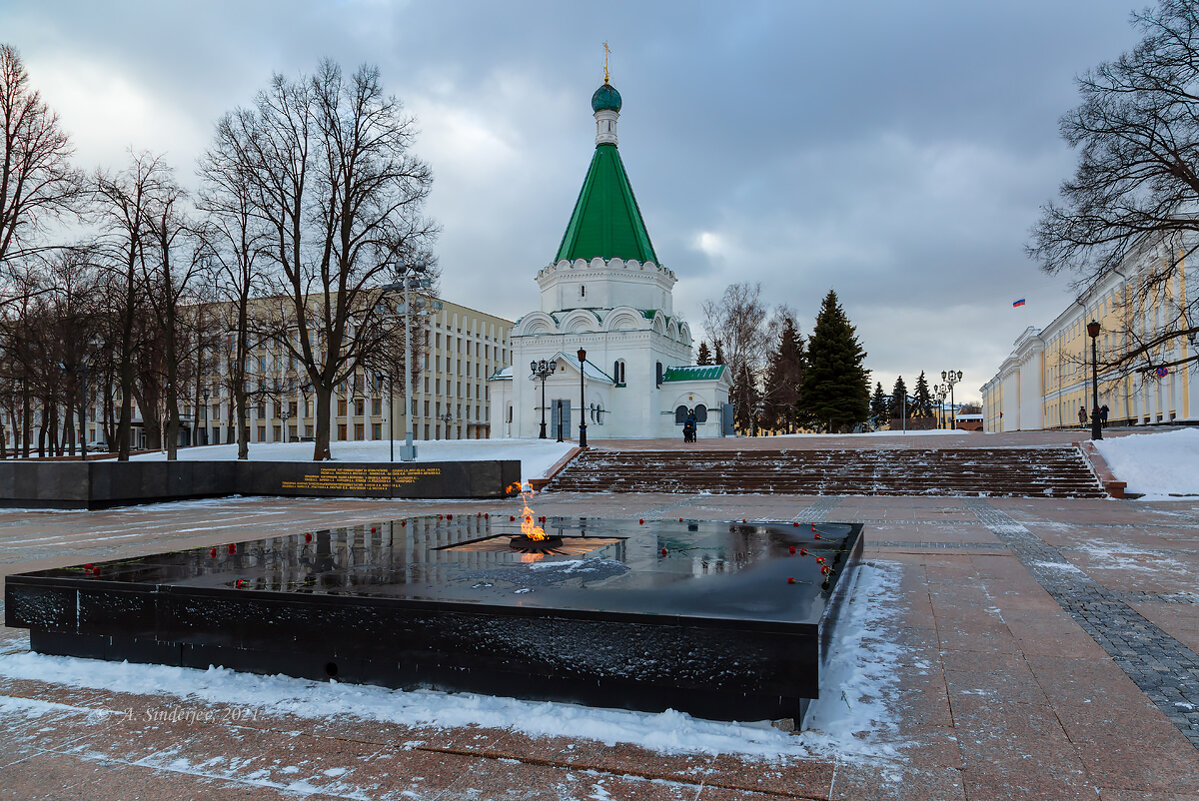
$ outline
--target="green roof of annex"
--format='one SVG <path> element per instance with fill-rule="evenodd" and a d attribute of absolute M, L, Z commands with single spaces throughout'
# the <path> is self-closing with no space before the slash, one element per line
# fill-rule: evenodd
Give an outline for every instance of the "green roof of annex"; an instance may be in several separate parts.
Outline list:
<path fill-rule="evenodd" d="M 726 365 L 715 365 L 697 366 L 670 367 L 663 373 L 662 383 L 684 381 L 703 381 L 720 379 L 726 369 Z"/>
<path fill-rule="evenodd" d="M 614 143 L 604 142 L 597 145 L 572 214 L 554 261 L 600 258 L 659 262 L 655 252 L 617 148 Z M 606 82 L 593 96 L 592 104 L 597 116 L 605 111 L 618 114 L 622 103 L 619 93 Z"/>

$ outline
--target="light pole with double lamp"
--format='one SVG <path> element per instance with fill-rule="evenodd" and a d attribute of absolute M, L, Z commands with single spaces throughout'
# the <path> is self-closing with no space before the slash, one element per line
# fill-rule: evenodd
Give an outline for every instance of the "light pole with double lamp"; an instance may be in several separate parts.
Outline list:
<path fill-rule="evenodd" d="M 1092 341 L 1092 383 L 1093 405 L 1091 420 L 1091 432 L 1092 440 L 1102 440 L 1102 426 L 1100 418 L 1100 412 L 1097 383 L 1097 338 L 1101 329 L 1100 324 L 1094 319 L 1086 325 L 1086 330 Z"/>
<path fill-rule="evenodd" d="M 580 368 L 580 405 L 579 448 L 587 448 L 586 429 L 585 377 L 585 369 L 586 353 L 585 349 L 581 348 L 577 351 Z"/>
<path fill-rule="evenodd" d="M 939 384 L 934 387 L 934 392 L 938 402 L 939 412 L 937 424 L 939 429 L 944 429 L 944 412 L 945 410 L 944 403 L 947 393 L 947 391 L 944 385 Z"/>
<path fill-rule="evenodd" d="M 942 377 L 949 389 L 951 417 L 952 424 L 950 430 L 956 430 L 956 409 L 953 397 L 953 389 L 955 384 L 962 380 L 963 374 L 961 370 L 950 370 L 948 371 L 942 371 Z"/>
<path fill-rule="evenodd" d="M 531 361 L 530 366 L 533 380 L 541 379 L 541 417 L 539 439 L 547 439 L 546 421 L 545 414 L 546 410 L 545 405 L 545 380 L 556 371 L 556 361 L 542 359 L 535 361 Z"/>
<path fill-rule="evenodd" d="M 423 277 L 427 267 L 425 260 L 417 260 L 413 262 L 401 262 L 396 270 L 401 280 L 380 287 L 384 292 L 403 289 L 404 351 L 404 363 L 405 443 L 401 450 L 401 461 L 413 461 L 416 457 L 416 447 L 413 443 L 413 407 L 411 384 L 412 380 L 411 349 L 411 325 L 412 307 L 410 297 L 410 289 L 424 289 L 431 285 L 430 279 Z"/>

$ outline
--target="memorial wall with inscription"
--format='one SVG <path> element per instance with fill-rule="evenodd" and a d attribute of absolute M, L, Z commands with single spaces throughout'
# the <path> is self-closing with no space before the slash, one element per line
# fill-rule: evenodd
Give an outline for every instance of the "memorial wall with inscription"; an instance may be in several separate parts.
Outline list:
<path fill-rule="evenodd" d="M 109 462 L 0 462 L 0 506 L 50 508 L 96 508 L 152 502 L 234 495 L 309 497 L 428 498 L 505 498 L 509 486 L 521 480 L 519 460 L 460 462 L 392 463 L 367 462 L 339 463 L 244 461 Z"/>

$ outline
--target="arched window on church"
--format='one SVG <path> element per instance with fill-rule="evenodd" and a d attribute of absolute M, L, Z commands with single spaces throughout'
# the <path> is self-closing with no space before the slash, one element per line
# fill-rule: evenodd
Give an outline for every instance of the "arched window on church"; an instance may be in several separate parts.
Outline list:
<path fill-rule="evenodd" d="M 663 380 L 663 366 L 660 361 L 656 363 L 656 386 L 660 386 Z"/>
<path fill-rule="evenodd" d="M 625 386 L 625 361 L 622 359 L 618 359 L 614 361 L 613 374 L 613 378 L 617 386 Z"/>
<path fill-rule="evenodd" d="M 706 422 L 707 418 L 707 409 L 705 405 L 701 404 L 697 404 L 694 409 L 695 419 L 697 424 L 702 424 Z"/>
<path fill-rule="evenodd" d="M 580 285 L 580 297 L 585 297 L 585 285 Z"/>
<path fill-rule="evenodd" d="M 687 415 L 687 407 L 684 405 L 679 405 L 675 411 L 675 424 L 681 426 L 686 423 Z"/>

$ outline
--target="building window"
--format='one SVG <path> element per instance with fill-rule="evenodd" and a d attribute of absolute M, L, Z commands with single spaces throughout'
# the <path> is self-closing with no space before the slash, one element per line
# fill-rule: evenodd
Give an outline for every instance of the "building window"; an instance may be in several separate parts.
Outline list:
<path fill-rule="evenodd" d="M 679 405 L 675 411 L 675 424 L 681 426 L 686 423 L 687 413 L 687 407 L 684 405 Z"/>
<path fill-rule="evenodd" d="M 381 437 L 382 432 L 381 423 L 375 422 L 377 423 L 372 423 L 372 431 L 371 438 L 374 440 L 381 440 L 382 436 Z"/>
<path fill-rule="evenodd" d="M 354 423 L 354 440 L 360 441 L 364 439 L 364 423 Z"/>
<path fill-rule="evenodd" d="M 381 398 L 375 397 L 377 398 L 372 398 L 372 415 L 377 416 L 382 415 L 382 403 Z"/>
<path fill-rule="evenodd" d="M 338 400 L 338 416 L 345 416 L 347 412 L 347 404 L 346 399 L 342 398 Z"/>
<path fill-rule="evenodd" d="M 362 416 L 364 413 L 364 399 L 360 398 L 355 399 L 354 407 L 356 416 Z"/>
<path fill-rule="evenodd" d="M 705 423 L 707 419 L 707 409 L 705 405 L 701 404 L 697 404 L 694 409 L 696 423 L 699 424 Z"/>
<path fill-rule="evenodd" d="M 306 438 L 311 439 L 314 437 L 314 429 L 313 425 L 305 425 L 304 429 Z"/>
<path fill-rule="evenodd" d="M 282 432 L 280 425 L 275 425 L 272 430 L 273 440 L 276 442 L 280 441 Z"/>
<path fill-rule="evenodd" d="M 266 442 L 266 426 L 257 426 L 257 442 Z"/>
<path fill-rule="evenodd" d="M 663 366 L 660 361 L 656 363 L 656 386 L 660 386 L 662 382 L 663 378 Z"/>
<path fill-rule="evenodd" d="M 339 441 L 343 441 L 347 439 L 346 435 L 347 431 L 347 427 L 345 423 L 341 423 L 337 425 L 337 438 Z"/>
<path fill-rule="evenodd" d="M 622 359 L 617 359 L 614 364 L 613 373 L 614 382 L 618 385 L 625 385 L 625 361 Z"/>

